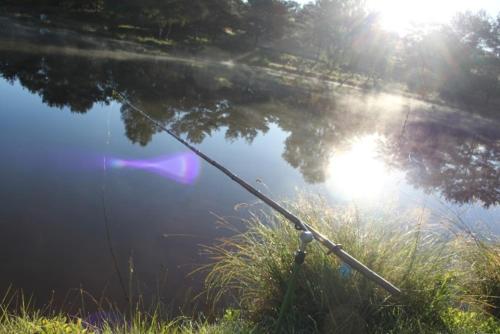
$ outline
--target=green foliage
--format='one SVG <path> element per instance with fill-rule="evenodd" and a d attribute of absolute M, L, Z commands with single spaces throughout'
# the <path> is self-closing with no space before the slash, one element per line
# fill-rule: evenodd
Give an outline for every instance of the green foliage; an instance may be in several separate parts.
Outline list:
<path fill-rule="evenodd" d="M 464 311 L 453 308 L 449 308 L 448 312 L 444 314 L 444 318 L 447 324 L 453 333 L 481 333 L 500 334 L 500 325 L 499 321 L 492 317 L 485 317 L 485 315 L 474 311 Z"/>
<path fill-rule="evenodd" d="M 475 14 L 471 13 L 458 14 L 451 25 L 441 27 L 428 31 L 416 31 L 405 38 L 405 46 L 402 51 L 404 65 L 409 71 L 412 66 L 417 75 L 407 81 L 411 89 L 416 89 L 421 93 L 438 92 L 444 99 L 475 104 L 487 104 L 494 98 L 499 98 L 500 56 L 498 52 L 498 22 L 489 17 L 483 11 Z M 414 83 L 417 78 L 418 85 Z"/>
<path fill-rule="evenodd" d="M 246 27 L 249 33 L 253 35 L 255 46 L 259 41 L 259 39 L 263 37 L 267 39 L 279 39 L 283 36 L 290 23 L 290 13 L 285 2 L 277 0 L 248 0 L 248 8 L 245 16 L 246 20 Z"/>
<path fill-rule="evenodd" d="M 0 309 L 0 333 L 3 334 L 19 333 L 26 334 L 57 334 L 70 333 L 74 334 L 95 333 L 84 327 L 81 319 L 72 320 L 65 316 L 59 315 L 51 317 L 45 317 L 36 312 L 30 314 L 25 310 L 19 315 L 8 314 L 7 311 Z"/>
<path fill-rule="evenodd" d="M 37 312 L 30 312 L 26 309 L 17 314 L 10 314 L 4 310 L 0 312 L 0 334 L 67 334 L 111 334 L 115 333 L 128 334 L 192 334 L 196 333 L 201 334 L 228 334 L 239 333 L 244 334 L 254 332 L 249 323 L 241 319 L 239 315 L 239 311 L 228 309 L 223 318 L 213 323 L 209 323 L 205 321 L 195 321 L 184 318 L 180 318 L 170 321 L 162 320 L 155 314 L 147 316 L 137 310 L 130 321 L 125 320 L 120 324 L 105 323 L 99 328 L 87 323 L 83 320 L 79 318 L 71 318 L 62 315 L 46 316 L 42 316 Z"/>
<path fill-rule="evenodd" d="M 484 253 L 473 246 L 460 246 L 467 240 L 467 236 L 454 236 L 419 223 L 418 228 L 412 228 L 404 218 L 394 219 L 387 218 L 365 221 L 354 211 L 338 209 L 334 212 L 314 201 L 302 203 L 293 210 L 299 212 L 306 222 L 318 228 L 333 240 L 342 244 L 347 251 L 370 267 L 403 289 L 404 293 L 400 299 L 388 298 L 386 293 L 356 273 L 346 278 L 339 270 L 341 263 L 335 258 L 326 254 L 320 245 L 314 244 L 310 247 L 296 286 L 295 300 L 289 313 L 287 332 L 390 333 L 425 333 L 450 332 L 460 327 L 464 330 L 475 325 L 493 329 L 499 323 L 482 308 L 485 295 L 471 297 L 472 289 L 481 278 L 471 271 L 466 254 Z M 210 251 L 216 261 L 207 279 L 209 300 L 216 302 L 230 298 L 241 307 L 243 316 L 260 325 L 264 331 L 273 328 L 289 277 L 294 253 L 298 246 L 298 233 L 278 216 L 250 221 L 248 231 L 224 242 Z M 461 311 L 460 305 L 467 305 L 468 311 Z"/>
<path fill-rule="evenodd" d="M 468 256 L 468 261 L 471 269 L 479 279 L 477 283 L 470 287 L 471 292 L 477 295 L 483 296 L 482 301 L 488 311 L 500 320 L 500 245 L 497 243 L 485 244 L 480 242 L 481 251 L 469 253 Z"/>

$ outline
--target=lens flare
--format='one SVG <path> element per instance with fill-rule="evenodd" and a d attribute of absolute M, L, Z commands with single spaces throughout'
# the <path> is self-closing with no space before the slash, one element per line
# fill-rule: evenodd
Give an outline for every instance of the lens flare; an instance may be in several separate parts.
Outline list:
<path fill-rule="evenodd" d="M 173 155 L 158 157 L 150 159 L 136 159 L 132 160 L 122 159 L 110 159 L 109 167 L 114 168 L 123 168 L 143 170 L 159 175 L 166 178 L 172 179 L 180 183 L 186 184 L 190 184 L 194 183 L 199 175 L 200 169 L 200 162 L 198 157 L 194 154 L 190 152 L 186 152 Z"/>

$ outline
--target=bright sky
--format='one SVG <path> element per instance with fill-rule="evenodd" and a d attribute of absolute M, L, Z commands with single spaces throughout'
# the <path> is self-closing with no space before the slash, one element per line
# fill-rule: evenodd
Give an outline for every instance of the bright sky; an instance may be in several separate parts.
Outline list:
<path fill-rule="evenodd" d="M 495 16 L 500 12 L 500 0 L 367 0 L 367 6 L 371 9 L 379 12 L 382 17 L 382 24 L 386 29 L 397 32 L 402 32 L 411 25 L 412 22 L 419 24 L 438 23 L 448 22 L 453 16 L 457 12 L 470 10 L 474 12 L 484 8 L 490 15 Z M 296 0 L 300 3 L 304 4 L 310 2 L 310 0 Z"/>

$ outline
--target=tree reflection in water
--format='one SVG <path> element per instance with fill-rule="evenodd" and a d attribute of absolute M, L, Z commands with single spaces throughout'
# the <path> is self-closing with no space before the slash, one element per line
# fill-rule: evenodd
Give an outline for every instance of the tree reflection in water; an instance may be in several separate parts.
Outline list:
<path fill-rule="evenodd" d="M 399 140 L 389 141 L 386 150 L 388 160 L 396 167 L 405 170 L 409 183 L 416 185 L 429 192 L 439 191 L 447 200 L 459 203 L 467 203 L 479 200 L 487 207 L 498 204 L 500 199 L 500 176 L 499 172 L 500 152 L 499 148 L 500 142 L 497 136 L 484 133 L 471 133 L 463 129 L 459 129 L 448 123 L 437 123 L 422 121 L 417 121 L 407 125 L 404 133 Z"/>
<path fill-rule="evenodd" d="M 153 117 L 194 143 L 200 143 L 219 129 L 224 129 L 226 140 L 245 139 L 249 144 L 261 133 L 266 133 L 273 123 L 288 134 L 282 156 L 290 165 L 299 170 L 308 183 L 317 183 L 326 181 L 333 152 L 343 149 L 353 138 L 376 134 L 382 139 L 380 146 L 381 159 L 390 166 L 405 172 L 408 182 L 429 192 L 440 192 L 449 202 L 466 203 L 479 200 L 486 206 L 497 205 L 500 199 L 499 140 L 495 125 L 478 117 L 473 130 L 465 130 L 459 122 L 435 115 L 449 115 L 424 104 L 412 109 L 410 118 L 406 121 L 406 107 L 385 101 L 387 94 L 364 94 L 355 90 L 343 88 L 334 89 L 326 84 L 308 84 L 307 80 L 296 83 L 294 78 L 270 76 L 265 70 L 240 66 L 228 67 L 217 62 L 191 65 L 164 61 L 120 61 L 111 59 L 9 51 L 0 53 L 0 72 L 4 78 L 12 82 L 17 80 L 32 93 L 38 94 L 47 105 L 60 108 L 67 107 L 73 112 L 85 113 L 96 103 L 108 103 L 115 100 L 113 92 L 117 91 Z M 146 146 L 160 130 L 126 105 L 121 105 L 121 114 L 128 138 L 135 143 Z"/>

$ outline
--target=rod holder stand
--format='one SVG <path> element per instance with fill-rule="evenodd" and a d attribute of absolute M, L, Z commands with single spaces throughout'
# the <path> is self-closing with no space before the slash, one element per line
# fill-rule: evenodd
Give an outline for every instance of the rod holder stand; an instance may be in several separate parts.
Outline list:
<path fill-rule="evenodd" d="M 313 234 L 309 231 L 303 231 L 300 235 L 300 245 L 299 250 L 304 252 L 306 247 L 306 246 L 314 240 L 314 238 Z"/>

